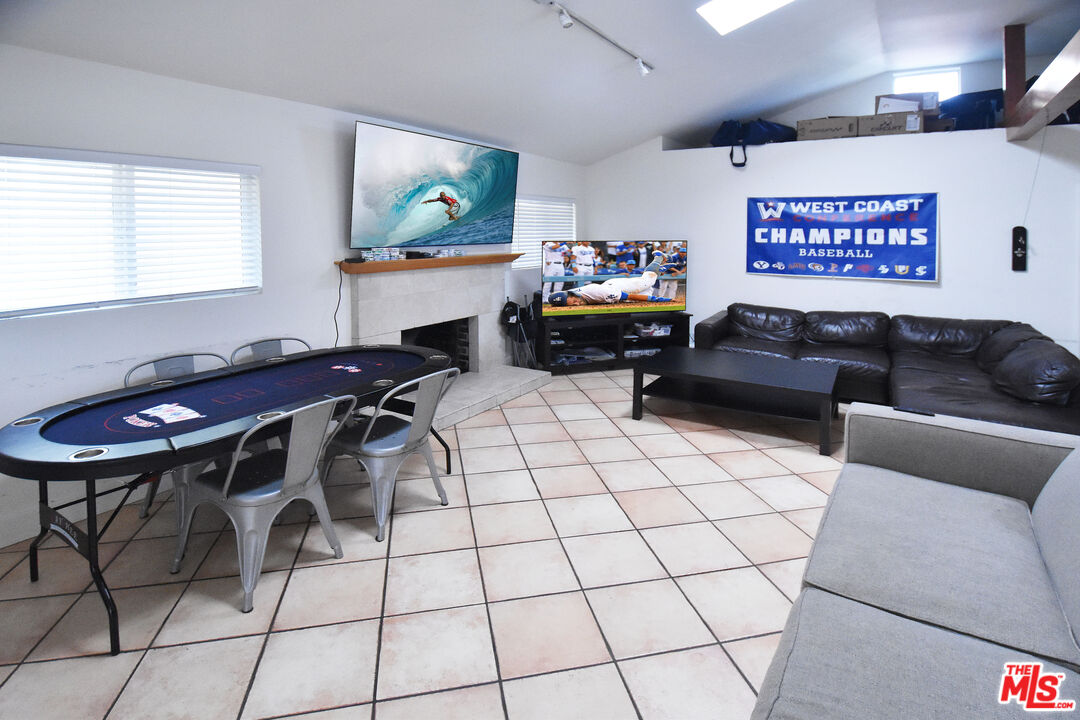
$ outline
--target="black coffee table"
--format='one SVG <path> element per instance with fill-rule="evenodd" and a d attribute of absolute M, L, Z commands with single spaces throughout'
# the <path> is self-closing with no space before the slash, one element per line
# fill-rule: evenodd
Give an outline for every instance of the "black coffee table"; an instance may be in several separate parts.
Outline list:
<path fill-rule="evenodd" d="M 835 407 L 834 392 L 837 367 L 819 363 L 738 353 L 682 347 L 668 347 L 656 355 L 641 359 L 634 368 L 633 419 L 642 419 L 642 394 L 671 398 L 765 414 L 819 421 L 819 454 L 828 455 L 831 451 L 830 426 Z M 659 375 L 658 379 L 643 388 L 643 374 Z"/>

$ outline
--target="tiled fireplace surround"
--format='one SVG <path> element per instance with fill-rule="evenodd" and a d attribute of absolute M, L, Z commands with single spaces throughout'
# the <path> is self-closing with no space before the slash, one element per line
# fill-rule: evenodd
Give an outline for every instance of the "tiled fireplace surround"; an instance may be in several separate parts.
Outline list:
<path fill-rule="evenodd" d="M 349 275 L 352 312 L 351 336 L 353 344 L 400 344 L 402 330 L 464 318 L 469 320 L 469 372 L 463 374 L 451 388 L 440 405 L 435 424 L 438 429 L 446 428 L 542 386 L 551 379 L 548 372 L 515 367 L 510 364 L 509 341 L 499 321 L 501 309 L 505 301 L 505 263 L 495 263 Z"/>

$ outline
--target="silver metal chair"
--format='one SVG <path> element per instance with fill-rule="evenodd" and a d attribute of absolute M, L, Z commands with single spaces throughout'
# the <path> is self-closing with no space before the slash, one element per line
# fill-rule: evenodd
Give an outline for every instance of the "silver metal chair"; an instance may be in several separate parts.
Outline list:
<path fill-rule="evenodd" d="M 227 366 L 231 363 L 224 357 L 215 353 L 191 353 L 168 356 L 140 363 L 129 369 L 124 378 L 124 386 L 128 387 L 137 384 L 167 385 L 180 378 L 192 375 L 201 371 Z M 160 476 L 150 482 L 139 513 L 140 518 L 146 517 L 158 491 L 161 479 Z M 184 467 L 168 471 L 172 476 L 174 486 L 182 482 Z M 209 462 L 197 465 L 195 472 L 201 471 Z"/>
<path fill-rule="evenodd" d="M 397 473 L 406 459 L 416 453 L 424 454 L 442 505 L 448 504 L 428 440 L 438 404 L 460 371 L 456 368 L 449 368 L 400 385 L 382 398 L 370 417 L 355 418 L 329 444 L 323 460 L 323 476 L 328 477 L 334 458 L 339 455 L 350 455 L 362 465 L 370 477 L 372 498 L 377 526 L 376 541 L 382 541 L 393 497 Z M 388 413 L 383 407 L 394 398 L 412 390 L 416 390 L 415 409 L 410 420 Z"/>
<path fill-rule="evenodd" d="M 355 396 L 342 396 L 321 401 L 264 420 L 249 430 L 241 437 L 228 468 L 214 469 L 191 479 L 177 490 L 176 500 L 180 523 L 177 550 L 171 569 L 172 574 L 178 572 L 185 550 L 194 512 L 198 505 L 208 502 L 220 507 L 231 520 L 236 533 L 241 581 L 244 592 L 242 612 L 249 612 L 253 606 L 253 593 L 261 571 L 268 535 L 274 519 L 292 500 L 305 499 L 314 506 L 324 533 L 337 558 L 344 556 L 341 546 L 332 525 L 320 478 L 318 463 L 330 441 L 343 424 L 340 419 L 350 416 L 356 403 Z M 250 440 L 266 437 L 268 427 L 290 422 L 287 450 L 276 449 L 245 455 Z"/>
<path fill-rule="evenodd" d="M 292 352 L 301 352 L 300 345 L 305 350 L 311 350 L 310 344 L 300 338 L 286 337 L 264 339 L 243 345 L 235 349 L 230 357 L 229 363 L 233 365 L 237 364 L 238 358 L 242 358 L 239 362 L 252 362 L 277 357 L 283 357 L 286 353 L 286 346 Z"/>

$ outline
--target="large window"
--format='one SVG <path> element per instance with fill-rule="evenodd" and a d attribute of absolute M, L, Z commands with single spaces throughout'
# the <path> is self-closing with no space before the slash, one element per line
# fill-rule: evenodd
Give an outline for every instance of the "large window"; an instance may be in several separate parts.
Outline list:
<path fill-rule="evenodd" d="M 18 146 L 0 145 L 0 318 L 117 305 L 256 291 L 261 287 L 261 243 L 258 168 L 194 161 Z"/>
<path fill-rule="evenodd" d="M 539 268 L 542 263 L 542 243 L 551 241 L 573 243 L 576 239 L 575 200 L 562 198 L 518 196 L 515 205 L 515 215 L 513 233 L 512 252 L 525 253 L 511 264 L 513 268 Z"/>

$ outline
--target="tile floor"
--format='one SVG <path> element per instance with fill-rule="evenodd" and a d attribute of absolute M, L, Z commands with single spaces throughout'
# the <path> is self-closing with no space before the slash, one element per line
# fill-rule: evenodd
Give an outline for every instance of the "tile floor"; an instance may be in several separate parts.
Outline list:
<path fill-rule="evenodd" d="M 354 461 L 339 458 L 325 490 L 346 555 L 336 561 L 316 523 L 295 503 L 272 533 L 252 612 L 241 615 L 233 531 L 213 508 L 202 508 L 180 574 L 167 573 L 175 539 L 173 506 L 166 498 L 145 521 L 127 507 L 104 537 L 100 553 L 120 611 L 122 654 L 108 656 L 104 611 L 81 558 L 51 537 L 41 555 L 42 579 L 29 584 L 25 542 L 0 550 L 0 718 L 253 718 L 301 716 L 323 720 L 421 718 L 585 718 L 746 718 L 776 645 L 842 455 L 842 425 L 836 421 L 833 457 L 817 455 L 816 426 L 648 398 L 645 419 L 630 420 L 630 370 L 558 377 L 546 386 L 466 421 L 444 433 L 454 449 L 453 474 L 443 479 L 451 503 L 441 508 L 418 457 L 409 461 L 401 477 L 388 541 L 376 544 L 368 488 Z"/>

